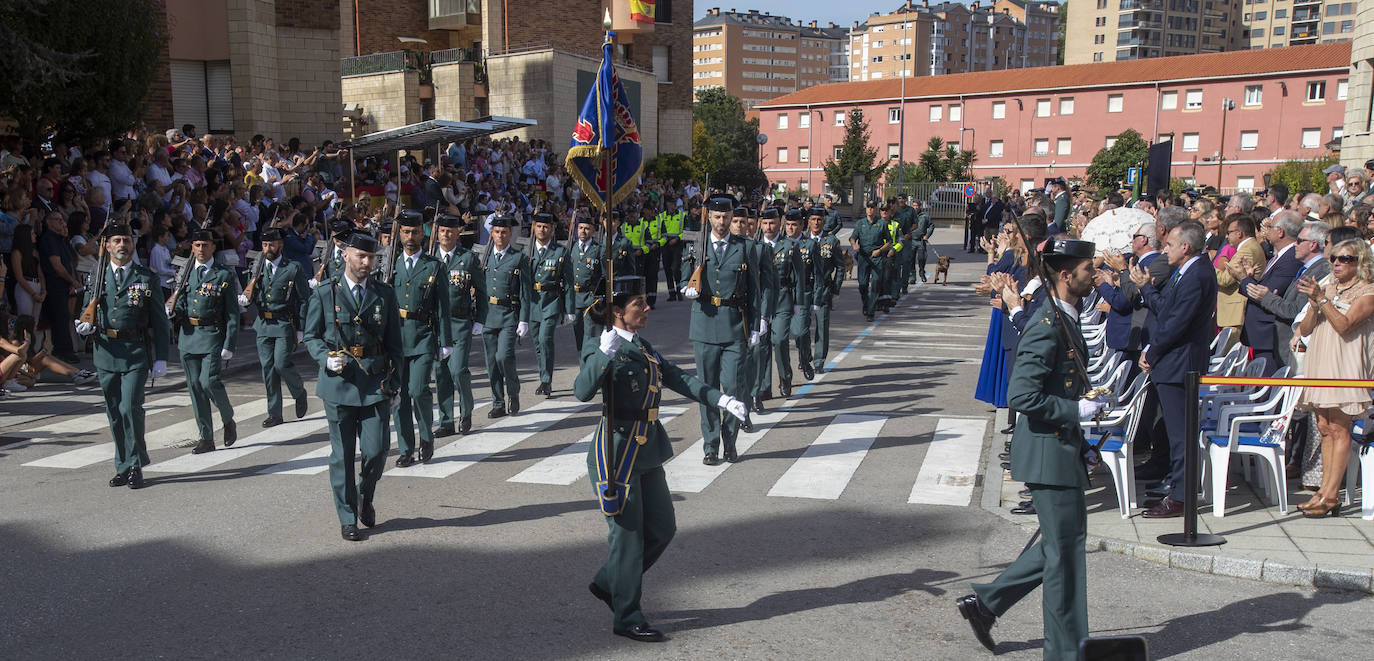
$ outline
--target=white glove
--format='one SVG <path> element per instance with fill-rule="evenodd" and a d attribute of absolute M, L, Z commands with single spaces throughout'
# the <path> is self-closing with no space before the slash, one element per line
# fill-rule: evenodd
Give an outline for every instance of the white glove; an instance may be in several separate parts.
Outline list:
<path fill-rule="evenodd" d="M 760 334 L 766 334 L 769 330 L 769 324 L 766 318 L 761 317 L 759 321 L 760 324 L 758 332 Z"/>
<path fill-rule="evenodd" d="M 296 331 L 295 334 L 296 341 L 299 345 L 303 340 L 303 331 Z"/>
<path fill-rule="evenodd" d="M 75 330 L 79 335 L 88 336 L 94 333 L 95 329 L 92 324 L 80 321 L 77 321 L 75 325 Z"/>
<path fill-rule="evenodd" d="M 316 289 L 319 285 L 319 281 L 313 277 L 308 280 L 308 284 L 311 289 Z"/>
<path fill-rule="evenodd" d="M 151 370 L 151 377 L 156 378 L 167 375 L 167 363 L 163 360 L 155 360 L 152 365 Z"/>
<path fill-rule="evenodd" d="M 392 396 L 389 401 L 390 407 L 393 409 L 397 408 L 400 402 L 400 394 L 398 393 Z"/>
<path fill-rule="evenodd" d="M 519 338 L 523 338 L 528 335 L 529 331 L 528 323 L 522 321 L 517 324 L 516 333 Z"/>
<path fill-rule="evenodd" d="M 332 374 L 336 375 L 342 372 L 345 364 L 344 358 L 342 356 L 332 355 L 327 358 L 326 363 L 326 370 Z"/>
<path fill-rule="evenodd" d="M 608 329 L 601 334 L 600 341 L 600 350 L 609 358 L 613 358 L 618 350 L 622 337 L 613 329 Z"/>
<path fill-rule="evenodd" d="M 451 355 L 453 350 L 452 347 L 445 346 L 439 348 L 439 356 L 440 360 L 445 360 Z"/>
<path fill-rule="evenodd" d="M 570 314 L 565 314 L 564 319 L 564 323 L 572 323 L 576 320 L 576 315 L 569 313 Z"/>
<path fill-rule="evenodd" d="M 748 409 L 744 403 L 734 398 L 724 394 L 717 403 L 717 407 L 726 411 L 741 421 L 745 420 L 748 414 Z"/>
<path fill-rule="evenodd" d="M 760 331 L 751 331 L 749 336 L 748 343 L 750 347 L 756 346 L 760 340 Z"/>
<path fill-rule="evenodd" d="M 221 359 L 226 362 L 233 358 L 234 352 L 228 349 L 222 349 L 220 355 Z"/>
<path fill-rule="evenodd" d="M 810 309 L 814 312 L 818 312 L 822 310 L 822 306 L 813 304 Z"/>
<path fill-rule="evenodd" d="M 805 306 L 797 305 L 792 306 L 792 312 L 794 316 L 800 316 Z"/>
<path fill-rule="evenodd" d="M 247 296 L 240 294 L 237 296 L 237 300 L 241 308 L 242 307 L 247 307 L 250 305 L 250 301 Z"/>
<path fill-rule="evenodd" d="M 686 299 L 693 300 L 697 299 L 700 295 L 699 291 L 695 288 L 688 286 L 683 291 L 683 295 Z"/>
<path fill-rule="evenodd" d="M 1090 419 L 1097 415 L 1100 411 L 1106 407 L 1106 403 L 1091 399 L 1083 399 L 1078 401 L 1078 409 L 1080 421 Z"/>
<path fill-rule="evenodd" d="M 472 335 L 476 336 L 481 334 L 483 331 L 483 324 L 474 321 L 472 331 Z"/>
<path fill-rule="evenodd" d="M 173 312 L 173 306 L 169 305 L 165 305 L 167 306 L 164 306 L 167 317 L 171 317 Z"/>

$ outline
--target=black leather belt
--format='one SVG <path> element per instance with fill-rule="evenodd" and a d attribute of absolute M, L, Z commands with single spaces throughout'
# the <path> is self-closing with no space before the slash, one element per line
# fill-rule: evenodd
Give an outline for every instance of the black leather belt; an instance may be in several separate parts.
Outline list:
<path fill-rule="evenodd" d="M 288 321 L 292 319 L 293 315 L 289 310 L 286 310 L 274 312 L 262 310 L 258 313 L 260 318 L 270 320 L 283 320 Z"/>
<path fill-rule="evenodd" d="M 711 295 L 710 300 L 713 305 L 720 307 L 726 307 L 737 308 L 741 307 L 741 302 L 734 298 L 723 298 Z"/>
<path fill-rule="evenodd" d="M 187 317 L 185 321 L 189 326 L 211 326 L 217 324 L 217 320 L 210 318 L 199 318 Z"/>
<path fill-rule="evenodd" d="M 106 337 L 110 339 L 118 339 L 125 340 L 140 339 L 144 337 L 144 333 L 142 330 L 132 329 L 121 330 L 119 329 L 105 329 L 103 332 Z"/>
<path fill-rule="evenodd" d="M 343 351 L 358 359 L 378 355 L 382 352 L 380 345 L 351 345 L 343 348 Z"/>
<path fill-rule="evenodd" d="M 422 310 L 417 310 L 409 311 L 403 308 L 399 309 L 399 315 L 401 319 L 419 322 L 427 321 L 429 319 L 429 315 L 428 311 Z"/>
<path fill-rule="evenodd" d="M 494 305 L 499 305 L 509 307 L 519 307 L 519 300 L 517 299 L 496 297 L 493 296 L 488 298 L 489 304 Z"/>
<path fill-rule="evenodd" d="M 541 292 L 550 291 L 561 293 L 563 289 L 563 285 L 556 283 L 549 284 L 535 283 L 533 285 L 534 292 L 535 291 Z"/>
<path fill-rule="evenodd" d="M 659 412 L 658 406 L 647 410 L 633 410 L 617 409 L 614 414 L 613 419 L 618 421 L 633 422 L 655 422 L 658 420 Z"/>

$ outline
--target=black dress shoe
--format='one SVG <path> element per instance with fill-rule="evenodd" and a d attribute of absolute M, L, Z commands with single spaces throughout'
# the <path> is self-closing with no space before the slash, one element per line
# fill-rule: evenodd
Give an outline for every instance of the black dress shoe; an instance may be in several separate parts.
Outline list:
<path fill-rule="evenodd" d="M 373 506 L 370 502 L 364 502 L 361 505 L 358 517 L 363 526 L 370 528 L 375 526 L 375 510 Z"/>
<path fill-rule="evenodd" d="M 1152 498 L 1163 498 L 1168 496 L 1172 491 L 1172 486 L 1166 483 L 1161 483 L 1161 484 L 1151 487 L 1145 490 L 1145 496 Z"/>
<path fill-rule="evenodd" d="M 719 459 L 717 453 L 711 452 L 705 455 L 703 459 L 703 464 L 710 466 L 714 466 L 719 464 Z"/>
<path fill-rule="evenodd" d="M 615 635 L 622 636 L 640 642 L 662 642 L 666 640 L 666 636 L 660 631 L 652 628 L 647 624 L 639 624 L 627 630 L 622 630 L 612 629 Z"/>
<path fill-rule="evenodd" d="M 440 426 L 435 428 L 433 434 L 435 438 L 443 438 L 456 434 L 454 426 Z"/>
<path fill-rule="evenodd" d="M 804 363 L 799 364 L 799 368 L 802 372 L 805 378 L 809 381 L 814 380 L 815 372 L 811 365 Z"/>
<path fill-rule="evenodd" d="M 752 421 L 749 416 L 746 416 L 744 420 L 739 422 L 739 429 L 747 433 L 752 433 L 755 429 Z"/>
<path fill-rule="evenodd" d="M 755 413 L 763 413 L 765 410 L 763 406 L 762 401 L 756 398 L 748 409 Z"/>
<path fill-rule="evenodd" d="M 263 428 L 268 428 L 276 426 L 281 424 L 284 422 L 282 418 L 278 417 L 268 417 L 263 420 L 262 425 Z"/>
<path fill-rule="evenodd" d="M 1032 494 L 1028 488 L 1024 488 L 1018 491 L 1018 496 L 1024 499 L 1030 499 Z"/>
<path fill-rule="evenodd" d="M 509 414 L 513 415 L 517 414 L 520 409 L 520 404 L 518 396 L 511 396 L 509 404 Z"/>
<path fill-rule="evenodd" d="M 1010 457 L 1010 452 L 1002 452 L 1004 453 L 999 453 L 998 458 L 1001 461 L 1009 461 Z"/>
<path fill-rule="evenodd" d="M 872 315 L 865 315 L 865 320 L 868 322 L 873 322 L 874 320 L 874 316 Z"/>
<path fill-rule="evenodd" d="M 785 399 L 791 397 L 791 386 L 788 382 L 779 384 L 779 389 L 780 397 Z"/>
<path fill-rule="evenodd" d="M 295 399 L 295 415 L 297 419 L 303 418 L 308 413 L 308 399 L 304 395 Z"/>
<path fill-rule="evenodd" d="M 1038 513 L 1031 501 L 1023 501 L 1017 506 L 1010 509 L 1010 513 L 1021 515 L 1034 515 Z"/>
<path fill-rule="evenodd" d="M 724 452 L 724 458 L 726 462 L 733 463 L 737 463 L 739 459 L 736 449 L 726 449 Z"/>
<path fill-rule="evenodd" d="M 199 439 L 197 443 L 192 450 L 192 454 L 200 454 L 210 452 L 215 450 L 215 446 L 213 440 L 209 439 Z"/>
<path fill-rule="evenodd" d="M 540 385 L 538 389 L 536 389 L 536 394 L 541 394 L 545 396 L 551 396 L 552 393 L 551 388 L 551 383 L 545 382 Z"/>
<path fill-rule="evenodd" d="M 354 523 L 341 526 L 341 536 L 344 540 L 356 542 L 361 541 L 365 538 Z"/>
<path fill-rule="evenodd" d="M 1015 429 L 1014 425 L 1010 425 L 998 431 L 1001 435 L 1009 435 L 1014 433 Z"/>
<path fill-rule="evenodd" d="M 982 603 L 976 595 L 967 595 L 956 600 L 956 607 L 961 616 L 968 621 L 978 642 L 990 651 L 994 650 L 995 644 L 990 634 L 990 630 L 996 621 L 996 616 L 989 611 Z"/>
<path fill-rule="evenodd" d="M 1180 502 L 1172 500 L 1171 497 L 1165 496 L 1157 505 L 1145 511 L 1142 515 L 1145 518 L 1173 518 L 1182 516 L 1184 513 L 1184 504 Z"/>
<path fill-rule="evenodd" d="M 588 584 L 589 591 L 598 599 L 605 603 L 614 612 L 614 607 L 612 603 L 612 595 L 608 592 L 602 589 L 594 582 Z"/>
<path fill-rule="evenodd" d="M 118 473 L 109 480 L 109 487 L 121 487 L 127 485 L 129 478 L 128 472 Z"/>
<path fill-rule="evenodd" d="M 416 463 L 414 453 L 412 452 L 406 452 L 401 454 L 395 462 L 395 466 L 399 468 L 403 468 L 411 466 Z"/>
<path fill-rule="evenodd" d="M 494 408 L 489 411 L 487 418 L 494 419 L 504 417 L 508 414 L 504 408 Z"/>
<path fill-rule="evenodd" d="M 140 466 L 129 469 L 128 478 L 128 485 L 130 489 L 140 489 L 144 487 L 144 480 Z"/>
<path fill-rule="evenodd" d="M 770 399 L 773 397 L 771 389 L 763 391 L 759 393 L 754 397 L 754 401 L 757 402 L 765 401 Z"/>
<path fill-rule="evenodd" d="M 428 463 L 434 455 L 434 445 L 432 441 L 428 442 L 422 441 L 420 444 L 419 457 L 418 459 L 420 463 Z"/>
<path fill-rule="evenodd" d="M 466 436 L 471 430 L 471 415 L 462 416 L 460 420 L 460 426 L 459 433 Z"/>
<path fill-rule="evenodd" d="M 224 434 L 224 445 L 226 448 L 232 446 L 237 440 L 237 434 L 236 423 L 231 420 L 226 422 L 223 432 Z M 213 441 L 212 443 L 212 450 L 213 448 Z"/>

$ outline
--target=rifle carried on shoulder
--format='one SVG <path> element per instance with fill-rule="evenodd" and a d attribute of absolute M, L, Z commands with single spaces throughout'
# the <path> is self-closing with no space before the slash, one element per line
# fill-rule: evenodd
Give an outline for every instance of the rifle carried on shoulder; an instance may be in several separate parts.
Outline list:
<path fill-rule="evenodd" d="M 189 277 L 194 259 L 190 257 L 179 257 L 172 258 L 172 265 L 178 268 L 171 293 L 166 301 L 166 306 L 173 310 L 169 320 L 174 330 L 178 328 L 181 320 L 180 315 L 176 310 L 177 303 L 184 294 L 189 284 Z"/>
<path fill-rule="evenodd" d="M 264 259 L 261 251 L 255 251 L 249 250 L 246 255 L 250 265 L 250 277 L 247 285 L 242 292 L 243 296 L 251 301 L 263 275 L 264 269 Z"/>
<path fill-rule="evenodd" d="M 81 313 L 79 321 L 94 327 L 96 319 L 98 305 L 103 298 L 109 261 L 105 249 L 104 238 L 99 238 L 101 242 L 97 257 L 97 271 L 93 274 L 89 301 Z"/>

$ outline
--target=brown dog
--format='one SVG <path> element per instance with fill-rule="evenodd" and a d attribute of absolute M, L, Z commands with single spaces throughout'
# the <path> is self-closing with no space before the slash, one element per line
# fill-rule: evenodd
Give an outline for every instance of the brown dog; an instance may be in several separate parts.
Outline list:
<path fill-rule="evenodd" d="M 937 263 L 936 272 L 932 284 L 939 283 L 942 275 L 944 279 L 943 285 L 948 285 L 949 271 L 950 263 L 953 257 L 942 255 L 937 258 Z"/>

